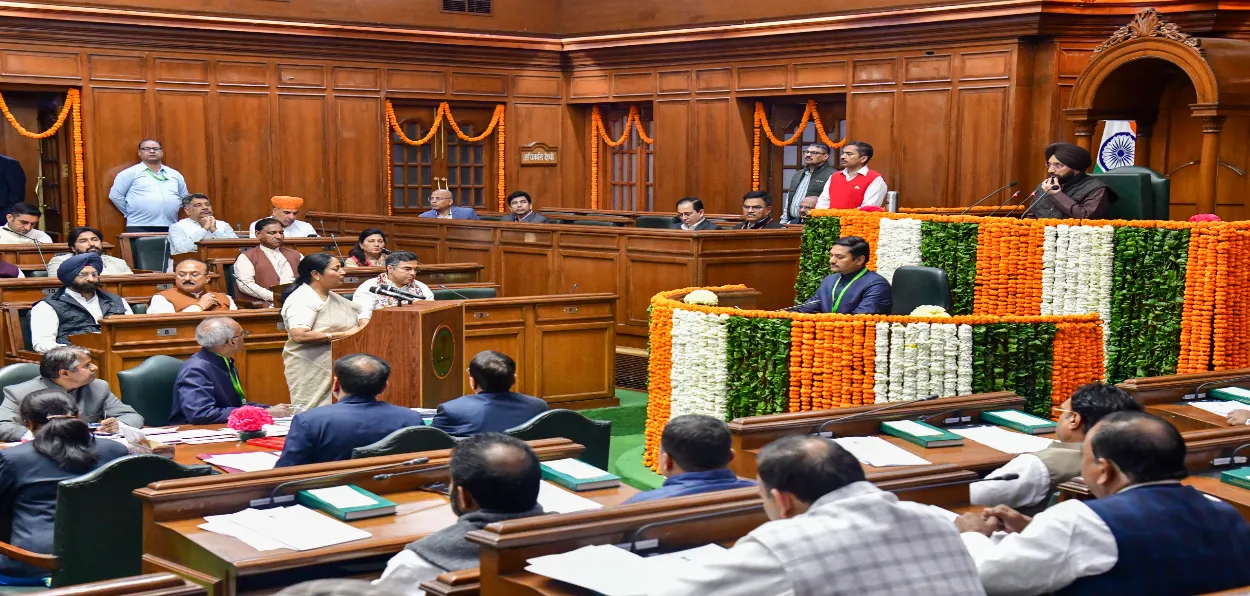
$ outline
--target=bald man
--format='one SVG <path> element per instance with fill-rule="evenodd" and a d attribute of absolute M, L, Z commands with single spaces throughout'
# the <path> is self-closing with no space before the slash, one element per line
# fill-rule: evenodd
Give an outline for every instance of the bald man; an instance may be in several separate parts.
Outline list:
<path fill-rule="evenodd" d="M 285 238 L 319 237 L 319 235 L 313 226 L 297 219 L 300 211 L 305 203 L 303 198 L 288 196 L 273 196 L 271 200 L 272 209 L 270 217 L 277 220 L 282 224 Z M 262 220 L 256 220 L 248 226 L 250 238 L 256 238 L 256 223 Z"/>
<path fill-rule="evenodd" d="M 454 199 L 452 193 L 444 188 L 432 192 L 429 198 L 431 209 L 419 215 L 419 217 L 429 218 L 465 220 L 478 220 L 479 218 L 475 210 L 468 207 L 459 207 L 453 206 Z"/>
<path fill-rule="evenodd" d="M 163 291 L 153 296 L 147 310 L 147 314 L 161 314 L 189 312 L 201 312 L 221 310 L 238 310 L 230 295 L 206 291 L 206 286 L 209 280 L 207 265 L 201 261 L 190 259 L 178 264 L 175 270 L 175 280 L 174 287 Z"/>

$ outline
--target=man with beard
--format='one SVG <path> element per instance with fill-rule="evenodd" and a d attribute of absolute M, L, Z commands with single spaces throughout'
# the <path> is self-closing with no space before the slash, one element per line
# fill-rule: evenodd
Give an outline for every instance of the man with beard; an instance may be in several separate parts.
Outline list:
<path fill-rule="evenodd" d="M 823 143 L 818 142 L 808 145 L 803 154 L 803 163 L 805 167 L 794 174 L 789 187 L 790 191 L 785 200 L 780 220 L 782 224 L 793 223 L 800 223 L 803 216 L 800 211 L 800 203 L 808 196 L 818 197 L 821 191 L 826 185 L 831 175 L 838 171 L 829 162 L 831 150 L 829 146 Z"/>
<path fill-rule="evenodd" d="M 790 309 L 796 312 L 811 313 L 864 314 L 890 315 L 893 307 L 891 286 L 885 278 L 866 267 L 871 247 L 862 237 L 849 236 L 837 239 L 831 247 L 829 265 L 832 273 L 824 278 L 816 292 L 804 302 Z"/>
<path fill-rule="evenodd" d="M 99 319 L 109 316 L 133 314 L 130 305 L 119 296 L 100 290 L 99 273 L 103 268 L 103 262 L 100 255 L 93 252 L 86 252 L 69 258 L 62 263 L 57 271 L 57 277 L 63 285 L 56 293 L 34 305 L 30 312 L 30 324 L 32 344 L 35 351 L 44 353 L 59 345 L 69 345 L 68 336 L 85 333 L 96 333 L 100 331 Z"/>
<path fill-rule="evenodd" d="M 1099 219 L 1106 216 L 1112 200 L 1111 191 L 1101 182 L 1085 173 L 1092 163 L 1091 155 L 1087 150 L 1076 145 L 1065 143 L 1056 143 L 1046 147 L 1047 168 L 1050 175 L 1034 192 L 1035 202 L 1028 210 L 1029 217 L 1044 219 L 1052 218 L 1061 219 Z"/>
<path fill-rule="evenodd" d="M 103 264 L 102 275 L 128 275 L 134 273 L 123 259 L 102 254 L 102 233 L 97 229 L 85 226 L 80 226 L 70 230 L 67 236 L 67 242 L 72 252 L 59 254 L 53 257 L 47 264 L 47 270 L 50 276 L 56 276 L 59 268 L 66 260 L 77 254 L 94 253 L 101 256 Z"/>
<path fill-rule="evenodd" d="M 229 224 L 215 218 L 209 196 L 197 193 L 184 196 L 181 203 L 185 217 L 169 227 L 168 237 L 170 254 L 174 255 L 193 252 L 197 250 L 196 243 L 205 238 L 221 238 L 234 239 L 238 236 Z"/>
<path fill-rule="evenodd" d="M 147 310 L 147 314 L 166 314 L 178 312 L 200 312 L 220 310 L 238 310 L 230 295 L 217 293 L 205 290 L 209 278 L 207 265 L 201 261 L 190 259 L 178 264 L 175 271 L 175 282 L 174 287 L 163 291 L 153 296 Z"/>
<path fill-rule="evenodd" d="M 264 218 L 254 223 L 253 230 L 260 245 L 240 254 L 235 261 L 234 272 L 236 280 L 235 296 L 248 307 L 263 308 L 272 306 L 274 301 L 273 292 L 269 289 L 274 286 L 294 282 L 299 263 L 303 257 L 298 251 L 283 246 L 285 236 L 283 224 L 279 220 L 272 218 Z"/>

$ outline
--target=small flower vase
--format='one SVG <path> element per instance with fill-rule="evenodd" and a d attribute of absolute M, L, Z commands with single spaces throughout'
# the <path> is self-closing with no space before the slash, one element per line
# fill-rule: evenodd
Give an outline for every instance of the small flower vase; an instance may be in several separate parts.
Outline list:
<path fill-rule="evenodd" d="M 266 436 L 266 431 L 262 429 L 261 430 L 251 431 L 238 431 L 238 437 L 241 442 L 245 442 L 251 439 L 261 438 Z"/>

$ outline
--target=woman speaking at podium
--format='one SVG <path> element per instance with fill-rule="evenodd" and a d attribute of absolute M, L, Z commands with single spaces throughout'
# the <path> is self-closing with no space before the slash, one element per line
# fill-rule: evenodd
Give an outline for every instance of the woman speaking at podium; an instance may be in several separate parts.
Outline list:
<path fill-rule="evenodd" d="M 349 300 L 333 292 L 342 282 L 344 275 L 343 266 L 339 258 L 325 253 L 316 253 L 306 257 L 299 263 L 297 280 L 284 292 L 281 313 L 289 338 L 283 349 L 284 373 L 290 389 L 290 402 L 296 412 L 329 404 L 332 382 L 331 342 L 359 331 L 368 322 L 360 320 L 358 308 Z"/>

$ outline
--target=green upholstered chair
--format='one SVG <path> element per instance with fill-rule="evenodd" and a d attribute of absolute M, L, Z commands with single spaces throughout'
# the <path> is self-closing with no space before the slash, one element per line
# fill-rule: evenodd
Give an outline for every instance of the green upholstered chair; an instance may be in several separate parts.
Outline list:
<path fill-rule="evenodd" d="M 663 216 L 643 215 L 636 219 L 636 228 L 661 229 L 672 229 L 675 223 L 674 217 Z"/>
<path fill-rule="evenodd" d="M 133 263 L 133 268 L 160 272 L 164 272 L 170 261 L 167 236 L 141 236 L 130 238 Z"/>
<path fill-rule="evenodd" d="M 1109 210 L 1105 217 L 1111 219 L 1139 220 L 1152 219 L 1153 207 L 1153 192 L 1147 175 L 1136 173 L 1101 173 L 1103 174 L 1091 174 L 1110 189 L 1113 194 Z"/>
<path fill-rule="evenodd" d="M 18 310 L 19 325 L 22 333 L 22 344 L 25 350 L 29 351 L 33 351 L 32 334 L 30 324 L 30 308 L 23 308 Z"/>
<path fill-rule="evenodd" d="M 141 574 L 142 540 L 142 506 L 132 491 L 157 481 L 208 475 L 212 473 L 210 466 L 183 466 L 163 457 L 152 455 L 132 455 L 115 460 L 84 476 L 60 482 L 57 492 L 57 508 L 54 526 L 53 551 L 50 556 L 42 554 L 40 566 L 50 570 L 52 587 L 74 585 Z M 13 554 L 15 546 L 0 542 L 0 554 Z"/>
<path fill-rule="evenodd" d="M 593 226 L 616 227 L 622 227 L 623 224 L 608 221 L 590 220 L 575 220 L 571 222 L 574 225 Z"/>
<path fill-rule="evenodd" d="M 948 277 L 946 272 L 940 268 L 917 266 L 904 266 L 896 269 L 891 284 L 894 315 L 908 315 L 916 308 L 923 305 L 941 306 L 949 313 L 953 307 Z"/>
<path fill-rule="evenodd" d="M 471 299 L 494 298 L 497 296 L 497 288 L 491 287 L 470 287 L 468 288 L 453 288 L 449 290 L 439 289 L 433 289 L 432 292 L 435 300 L 456 300 Z"/>
<path fill-rule="evenodd" d="M 1152 193 L 1144 208 L 1144 212 L 1152 219 L 1170 219 L 1170 179 L 1163 175 L 1149 168 L 1140 166 L 1125 166 L 1109 171 L 1107 175 L 1128 174 L 1143 174 L 1148 178 Z"/>
<path fill-rule="evenodd" d="M 118 379 L 122 401 L 134 408 L 144 419 L 146 426 L 166 426 L 171 413 L 175 378 L 184 361 L 167 355 L 157 355 L 148 358 L 135 368 L 118 372 Z"/>
<path fill-rule="evenodd" d="M 39 365 L 32 363 L 15 363 L 0 368 L 0 390 L 8 386 L 17 384 L 31 380 L 39 376 Z"/>
<path fill-rule="evenodd" d="M 148 302 L 141 302 L 139 303 L 131 303 L 132 314 L 147 314 Z"/>
<path fill-rule="evenodd" d="M 479 215 L 478 220 L 495 221 L 502 221 L 504 216 L 499 215 Z"/>
<path fill-rule="evenodd" d="M 455 447 L 456 439 L 440 429 L 428 426 L 415 426 L 396 430 L 381 440 L 369 445 L 355 448 L 351 451 L 353 459 L 408 453 L 448 449 Z"/>
<path fill-rule="evenodd" d="M 49 277 L 49 272 L 45 269 L 41 270 L 33 270 L 27 273 L 27 277 L 36 278 L 45 278 Z"/>
<path fill-rule="evenodd" d="M 566 438 L 585 447 L 580 460 L 604 470 L 608 470 L 612 422 L 608 421 L 593 420 L 571 410 L 561 409 L 554 409 L 541 413 L 530 420 L 504 432 L 524 441 L 552 438 Z"/>

